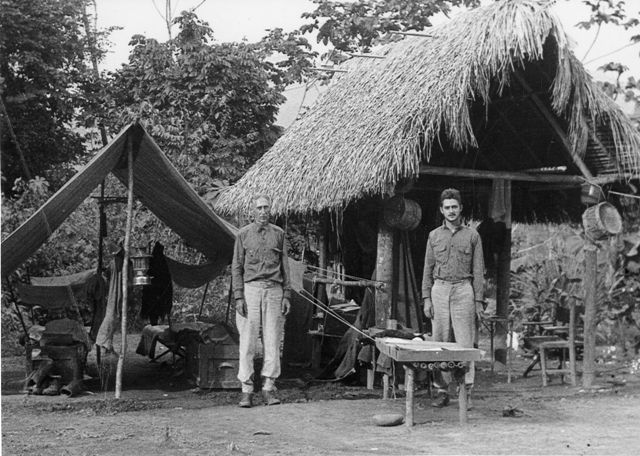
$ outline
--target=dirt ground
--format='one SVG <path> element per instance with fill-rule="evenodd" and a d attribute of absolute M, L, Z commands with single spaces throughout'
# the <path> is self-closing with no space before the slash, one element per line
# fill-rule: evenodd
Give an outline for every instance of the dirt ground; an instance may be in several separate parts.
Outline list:
<path fill-rule="evenodd" d="M 260 402 L 251 409 L 237 408 L 238 391 L 204 391 L 192 387 L 167 364 L 153 363 L 133 353 L 138 340 L 131 336 L 122 398 L 115 401 L 113 390 L 115 359 L 107 358 L 101 381 L 97 378 L 85 381 L 88 392 L 77 398 L 30 396 L 20 393 L 24 372 L 23 357 L 2 358 L 2 450 L 5 455 L 240 455 L 445 454 L 609 454 L 624 455 L 640 453 L 640 377 L 630 362 L 610 362 L 599 366 L 598 387 L 588 390 L 561 384 L 555 377 L 550 386 L 542 389 L 539 369 L 525 379 L 520 376 L 529 360 L 517 357 L 512 368 L 516 376 L 512 383 L 506 383 L 506 371 L 498 364 L 492 374 L 488 359 L 478 363 L 478 378 L 468 425 L 460 426 L 456 401 L 444 409 L 432 409 L 427 388 L 418 389 L 416 396 L 415 426 L 378 427 L 373 424 L 372 416 L 384 413 L 404 413 L 404 391 L 398 390 L 394 399 L 382 401 L 380 387 L 373 390 L 341 383 L 313 382 L 308 372 L 287 369 L 278 385 L 283 405 L 266 407 Z M 515 410 L 515 416 L 503 416 L 505 411 Z"/>

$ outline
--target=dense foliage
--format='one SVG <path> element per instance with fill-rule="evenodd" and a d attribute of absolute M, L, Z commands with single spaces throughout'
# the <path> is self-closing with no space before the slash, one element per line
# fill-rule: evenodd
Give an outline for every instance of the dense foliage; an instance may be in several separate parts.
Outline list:
<path fill-rule="evenodd" d="M 77 119 L 78 107 L 84 103 L 85 91 L 95 77 L 88 63 L 88 51 L 83 22 L 87 0 L 61 0 L 53 2 L 46 0 L 1 0 L 0 5 L 0 91 L 3 106 L 0 112 L 2 119 L 1 137 L 3 188 L 4 194 L 10 194 L 15 178 L 23 177 L 45 176 L 56 188 L 72 174 L 73 166 L 87 155 L 81 136 L 73 127 Z M 104 40 L 100 39 L 95 42 L 98 54 L 104 52 Z"/>

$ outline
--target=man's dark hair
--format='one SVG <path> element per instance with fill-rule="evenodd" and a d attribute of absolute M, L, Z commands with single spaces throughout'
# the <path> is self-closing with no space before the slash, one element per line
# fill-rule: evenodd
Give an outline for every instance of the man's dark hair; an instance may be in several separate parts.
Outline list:
<path fill-rule="evenodd" d="M 453 199 L 457 200 L 460 205 L 462 205 L 462 201 L 460 191 L 456 189 L 452 188 L 448 188 L 444 190 L 443 190 L 440 197 L 440 205 L 441 207 L 445 199 Z"/>

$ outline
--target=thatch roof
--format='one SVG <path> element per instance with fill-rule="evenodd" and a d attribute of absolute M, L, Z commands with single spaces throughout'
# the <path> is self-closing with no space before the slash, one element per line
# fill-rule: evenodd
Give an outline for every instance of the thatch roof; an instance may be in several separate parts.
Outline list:
<path fill-rule="evenodd" d="M 250 207 L 253 194 L 267 194 L 273 196 L 273 213 L 302 213 L 340 208 L 363 197 L 388 194 L 400 179 L 418 177 L 420 165 L 438 156 L 479 148 L 477 117 L 486 117 L 491 103 L 517 85 L 515 71 L 524 72 L 531 63 L 543 68 L 529 81 L 532 85 L 546 73 L 549 81 L 538 92 L 562 125 L 573 151 L 585 155 L 596 130 L 605 129 L 612 147 L 608 152 L 618 172 L 640 176 L 640 134 L 615 103 L 602 92 L 570 50 L 568 40 L 558 18 L 545 6 L 533 1 L 511 0 L 496 3 L 461 14 L 445 24 L 429 29 L 430 38 L 408 36 L 377 51 L 384 59 L 353 59 L 341 65 L 348 73 L 338 73 L 333 84 L 304 117 L 293 124 L 269 151 L 233 186 L 220 197 L 216 208 L 227 213 L 240 212 Z M 517 169 L 518 152 L 511 152 L 509 169 Z M 558 165 L 546 158 L 539 160 L 538 166 Z M 601 169 L 592 169 L 595 176 Z"/>

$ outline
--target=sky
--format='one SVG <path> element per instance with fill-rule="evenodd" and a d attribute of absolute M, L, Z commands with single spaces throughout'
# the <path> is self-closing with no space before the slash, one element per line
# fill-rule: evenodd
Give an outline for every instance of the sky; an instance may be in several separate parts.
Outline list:
<path fill-rule="evenodd" d="M 312 11 L 315 5 L 309 0 L 204 0 L 170 0 L 174 16 L 185 10 L 201 4 L 196 11 L 198 17 L 208 22 L 214 31 L 214 38 L 221 42 L 247 40 L 251 42 L 260 40 L 266 33 L 266 29 L 280 27 L 287 31 L 295 29 L 305 22 L 301 17 L 302 12 Z M 581 0 L 556 0 L 552 8 L 562 22 L 566 32 L 573 39 L 575 52 L 596 79 L 614 81 L 614 75 L 598 71 L 598 67 L 611 61 L 622 62 L 631 69 L 621 77 L 624 82 L 629 75 L 640 80 L 640 43 L 627 47 L 631 35 L 640 34 L 640 26 L 631 31 L 625 31 L 622 27 L 604 26 L 590 51 L 597 31 L 580 29 L 575 26 L 578 22 L 588 20 L 589 10 Z M 98 27 L 121 26 L 122 30 L 114 31 L 111 36 L 112 50 L 101 64 L 101 69 L 114 70 L 127 61 L 129 50 L 128 43 L 132 35 L 140 34 L 163 41 L 168 38 L 166 26 L 160 13 L 164 14 L 165 0 L 97 0 Z M 309 104 L 317 97 L 317 89 L 311 88 L 302 101 L 303 88 L 292 87 L 285 94 L 290 100 L 289 106 L 283 107 L 279 124 L 289 124 L 302 103 Z M 627 0 L 628 9 L 633 13 L 640 11 L 640 0 Z"/>

